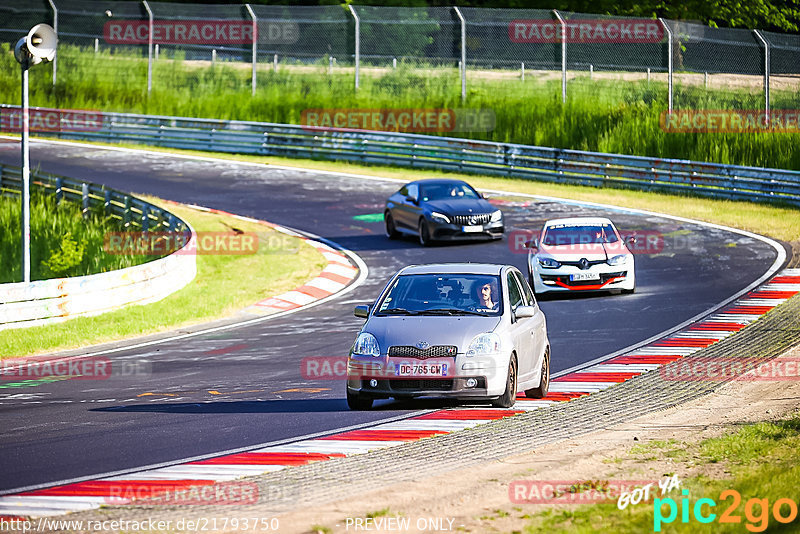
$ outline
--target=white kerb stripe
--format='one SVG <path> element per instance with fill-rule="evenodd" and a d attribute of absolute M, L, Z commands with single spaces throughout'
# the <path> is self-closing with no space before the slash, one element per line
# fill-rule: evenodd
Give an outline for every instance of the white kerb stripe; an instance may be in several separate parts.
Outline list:
<path fill-rule="evenodd" d="M 331 263 L 321 272 L 327 272 L 335 274 L 349 278 L 355 277 L 357 273 L 357 269 L 338 264 Z"/>
<path fill-rule="evenodd" d="M 580 372 L 591 373 L 589 372 L 600 373 L 643 373 L 660 367 L 660 364 L 599 364 L 580 371 Z"/>
<path fill-rule="evenodd" d="M 315 287 L 332 293 L 337 291 L 343 288 L 347 284 L 345 284 L 328 279 L 328 278 L 319 277 L 309 281 L 304 285 Z"/>
<path fill-rule="evenodd" d="M 309 295 L 293 290 L 274 297 L 283 300 L 297 304 L 301 306 L 319 300 Z"/>

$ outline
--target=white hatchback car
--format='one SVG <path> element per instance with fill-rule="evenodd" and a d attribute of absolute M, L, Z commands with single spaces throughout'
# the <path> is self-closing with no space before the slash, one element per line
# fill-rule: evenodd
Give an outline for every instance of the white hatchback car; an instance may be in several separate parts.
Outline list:
<path fill-rule="evenodd" d="M 636 287 L 634 257 L 613 223 L 608 218 L 594 217 L 577 217 L 550 220 L 545 223 L 540 236 L 529 243 L 528 267 L 530 283 L 536 294 L 561 291 L 568 292 L 620 290 L 627 293 L 633 293 Z M 631 237 L 627 242 L 634 243 L 635 239 Z"/>
<path fill-rule="evenodd" d="M 528 397 L 541 398 L 547 395 L 550 375 L 550 351 L 545 318 L 522 274 L 514 266 L 462 263 L 412 266 L 402 269 L 392 278 L 372 306 L 356 306 L 355 315 L 366 319 L 350 351 L 348 362 L 347 402 L 351 409 L 369 409 L 374 399 L 434 396 L 489 401 L 500 408 L 514 405 L 518 390 L 523 390 Z"/>

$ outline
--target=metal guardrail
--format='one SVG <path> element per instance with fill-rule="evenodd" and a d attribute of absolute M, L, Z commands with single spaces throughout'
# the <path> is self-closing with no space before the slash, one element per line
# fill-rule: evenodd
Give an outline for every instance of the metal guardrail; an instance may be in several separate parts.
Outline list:
<path fill-rule="evenodd" d="M 127 268 L 86 276 L 0 284 L 0 329 L 35 326 L 61 321 L 71 317 L 93 315 L 135 303 L 142 304 L 156 301 L 183 287 L 193 279 L 196 273 L 195 254 L 171 254 L 165 257 Z M 104 186 L 37 171 L 31 171 L 31 189 L 55 195 L 59 200 L 79 202 L 85 215 L 92 210 L 120 220 L 126 230 L 148 232 L 193 232 L 187 223 L 171 213 L 145 201 Z M 0 164 L 0 194 L 19 194 L 21 187 L 21 169 Z M 195 247 L 195 238 L 193 233 L 185 247 Z"/>
<path fill-rule="evenodd" d="M 735 200 L 759 201 L 800 206 L 800 172 L 794 171 L 669 159 L 631 156 L 412 134 L 324 128 L 281 124 L 112 113 L 104 113 L 101 120 L 80 132 L 72 122 L 68 128 L 52 128 L 38 133 L 68 139 L 131 143 L 194 150 L 333 160 L 520 178 L 559 183 L 679 193 Z M 18 109 L 14 106 L 0 105 L 0 113 Z"/>

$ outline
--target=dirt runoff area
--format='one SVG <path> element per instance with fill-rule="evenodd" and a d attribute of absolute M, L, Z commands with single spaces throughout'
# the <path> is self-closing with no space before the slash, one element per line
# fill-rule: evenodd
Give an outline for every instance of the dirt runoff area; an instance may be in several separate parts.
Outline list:
<path fill-rule="evenodd" d="M 539 481 L 538 487 L 541 494 L 552 490 L 546 483 L 562 482 L 663 480 L 665 473 L 675 473 L 682 480 L 704 475 L 711 478 L 724 478 L 726 474 L 722 464 L 688 465 L 660 453 L 658 448 L 647 449 L 646 462 L 639 455 L 630 453 L 632 447 L 654 441 L 673 440 L 690 444 L 722 434 L 739 424 L 788 418 L 800 409 L 800 381 L 752 381 L 745 378 L 729 383 L 712 394 L 676 407 L 578 438 L 549 445 L 525 454 L 428 478 L 422 472 L 414 482 L 399 484 L 365 494 L 357 494 L 359 488 L 346 488 L 355 495 L 330 504 L 296 511 L 279 517 L 281 533 L 430 532 L 468 532 L 477 533 L 522 531 L 529 517 L 549 507 L 569 507 L 573 504 L 536 504 L 512 502 L 509 490 L 521 481 Z M 782 359 L 800 357 L 799 346 L 782 355 Z M 529 484 L 526 496 L 531 497 Z"/>

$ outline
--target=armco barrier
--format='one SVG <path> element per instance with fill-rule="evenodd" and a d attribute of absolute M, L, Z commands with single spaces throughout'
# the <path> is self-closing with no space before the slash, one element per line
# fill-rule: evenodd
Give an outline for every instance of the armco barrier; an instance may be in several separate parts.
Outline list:
<path fill-rule="evenodd" d="M 68 139 L 136 143 L 165 147 L 222 152 L 349 161 L 522 178 L 552 182 L 680 193 L 736 200 L 762 201 L 800 206 L 800 172 L 679 160 L 620 155 L 423 135 L 323 128 L 280 124 L 111 113 L 98 114 L 103 118 L 82 131 L 69 124 L 49 128 L 43 134 Z M 0 105 L 0 113 L 18 113 L 16 106 Z"/>
<path fill-rule="evenodd" d="M 142 304 L 156 301 L 183 287 L 193 279 L 196 273 L 195 254 L 174 254 L 132 267 L 86 276 L 15 283 L 0 284 L 0 330 L 46 324 L 74 317 L 97 314 L 131 304 Z M 187 223 L 165 210 L 124 193 L 98 185 L 34 171 L 31 175 L 32 189 L 52 194 L 57 198 L 80 202 L 84 212 L 102 209 L 106 214 L 121 220 L 126 228 L 142 231 L 177 232 L 192 231 Z M 0 194 L 13 194 L 21 189 L 20 168 L 0 165 Z M 195 247 L 195 233 L 185 247 Z"/>

